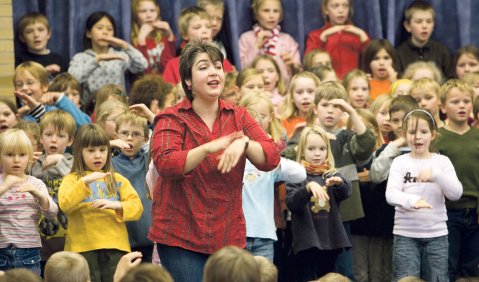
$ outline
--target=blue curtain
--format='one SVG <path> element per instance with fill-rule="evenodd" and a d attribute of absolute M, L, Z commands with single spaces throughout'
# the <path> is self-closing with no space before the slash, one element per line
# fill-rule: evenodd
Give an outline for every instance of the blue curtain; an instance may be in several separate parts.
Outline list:
<path fill-rule="evenodd" d="M 39 11 L 45 14 L 48 18 L 53 31 L 52 37 L 49 43 L 49 48 L 69 58 L 78 52 L 82 51 L 82 38 L 86 19 L 92 12 L 102 10 L 109 12 L 116 20 L 118 37 L 129 40 L 129 35 L 131 19 L 130 0 L 61 0 L 14 0 L 13 5 L 14 24 L 25 12 Z M 429 0 L 436 12 L 436 24 L 433 38 L 447 45 L 454 52 L 459 48 L 467 44 L 474 44 L 479 46 L 479 29 L 472 28 L 479 24 L 479 1 L 471 0 Z M 353 22 L 361 28 L 367 31 L 371 38 L 386 38 L 396 45 L 406 38 L 407 34 L 402 26 L 404 9 L 413 0 L 352 0 L 354 11 Z M 309 32 L 322 26 L 323 22 L 320 9 L 322 0 L 283 0 L 284 19 L 281 24 L 282 30 L 292 35 L 300 45 L 303 51 L 306 37 Z M 254 22 L 250 8 L 251 0 L 225 0 L 225 21 L 221 34 L 222 38 L 228 42 L 232 56 L 231 61 L 239 67 L 238 39 L 241 34 L 250 29 Z M 157 0 L 161 8 L 161 18 L 169 22 L 174 32 L 178 36 L 177 19 L 181 9 L 195 4 L 196 0 Z M 17 42 L 15 48 L 22 48 Z"/>

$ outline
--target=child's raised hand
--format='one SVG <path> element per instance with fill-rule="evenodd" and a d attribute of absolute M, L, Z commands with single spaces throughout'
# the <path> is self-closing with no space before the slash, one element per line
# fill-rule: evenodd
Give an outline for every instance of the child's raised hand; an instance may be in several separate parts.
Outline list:
<path fill-rule="evenodd" d="M 340 31 L 344 30 L 347 26 L 345 25 L 334 25 L 332 26 L 321 33 L 320 38 L 320 39 L 322 42 L 326 42 L 327 38 L 328 37 Z"/>
<path fill-rule="evenodd" d="M 30 110 L 36 108 L 39 104 L 40 106 L 40 101 L 36 101 L 32 96 L 28 95 L 22 91 L 14 91 L 14 95 L 23 101 L 24 105 L 25 103 L 28 108 L 28 110 L 27 115 Z"/>
<path fill-rule="evenodd" d="M 62 94 L 62 92 L 47 92 L 42 95 L 41 100 L 40 102 L 45 105 L 54 105 L 58 100 Z"/>
<path fill-rule="evenodd" d="M 341 99 L 333 99 L 329 101 L 329 103 L 334 105 L 340 108 L 343 112 L 348 112 L 346 113 L 350 114 L 356 111 L 355 110 L 349 103 L 348 104 L 345 100 Z"/>
<path fill-rule="evenodd" d="M 13 175 L 7 175 L 4 179 L 3 184 L 8 187 L 11 187 L 17 184 L 19 184 L 25 181 L 23 178 Z"/>
<path fill-rule="evenodd" d="M 421 199 L 417 201 L 414 206 L 415 209 L 426 208 L 432 208 L 432 207 L 428 202 L 423 199 Z"/>
<path fill-rule="evenodd" d="M 327 178 L 326 181 L 326 186 L 331 187 L 329 186 L 339 185 L 343 183 L 343 181 L 340 177 L 336 176 L 332 176 L 334 177 Z"/>
<path fill-rule="evenodd" d="M 113 139 L 115 140 L 110 140 L 110 146 L 116 148 L 121 149 L 126 149 L 130 148 L 130 146 L 127 142 L 120 139 Z"/>
<path fill-rule="evenodd" d="M 111 45 L 115 47 L 121 48 L 122 50 L 127 49 L 129 45 L 126 41 L 116 37 L 110 36 L 105 36 L 107 37 L 103 37 L 102 40 L 106 41 Z"/>
<path fill-rule="evenodd" d="M 172 41 L 174 39 L 172 30 L 168 22 L 166 21 L 165 21 L 158 20 L 153 23 L 153 27 L 154 27 L 162 31 L 165 36 L 168 36 L 168 41 Z"/>
<path fill-rule="evenodd" d="M 61 154 L 54 154 L 52 155 L 48 155 L 42 165 L 42 168 L 45 169 L 49 166 L 56 165 L 64 156 Z"/>
<path fill-rule="evenodd" d="M 122 207 L 120 202 L 118 201 L 112 201 L 105 199 L 97 199 L 92 202 L 91 206 L 95 208 L 103 209 L 120 210 Z"/>
<path fill-rule="evenodd" d="M 365 42 L 369 38 L 365 31 L 353 25 L 346 25 L 344 30 L 348 32 L 356 35 L 360 37 L 360 41 L 363 42 Z"/>
<path fill-rule="evenodd" d="M 40 156 L 44 153 L 42 152 L 33 152 L 32 162 L 34 162 L 38 160 L 39 160 Z"/>
<path fill-rule="evenodd" d="M 307 191 L 311 193 L 312 195 L 312 197 L 314 197 L 320 200 L 321 201 L 329 201 L 329 196 L 327 192 L 327 188 L 318 184 L 317 182 L 312 181 L 308 183 L 307 183 L 306 187 Z"/>
<path fill-rule="evenodd" d="M 425 169 L 419 172 L 418 176 L 416 177 L 416 181 L 419 182 L 431 182 L 432 172 L 433 171 L 429 168 L 430 169 Z"/>
<path fill-rule="evenodd" d="M 142 253 L 140 252 L 131 252 L 127 254 L 126 254 L 120 258 L 119 262 L 118 262 L 114 276 L 114 282 L 118 282 L 121 281 L 124 276 L 133 268 L 137 266 L 141 263 Z"/>
<path fill-rule="evenodd" d="M 394 68 L 393 69 L 392 63 L 387 65 L 386 66 L 386 71 L 387 69 L 389 79 L 391 83 L 395 82 L 397 80 L 397 76 L 398 74 Z"/>
<path fill-rule="evenodd" d="M 260 30 L 256 35 L 256 47 L 259 49 L 263 48 L 263 46 L 268 38 L 272 36 L 272 32 L 267 30 Z"/>
<path fill-rule="evenodd" d="M 45 66 L 45 70 L 49 73 L 51 74 L 58 73 L 61 71 L 61 67 L 59 65 L 55 64 L 52 64 Z"/>
<path fill-rule="evenodd" d="M 129 108 L 131 111 L 133 113 L 137 115 L 145 118 L 151 123 L 155 122 L 154 121 L 155 116 L 153 112 L 144 104 L 142 103 L 138 104 L 136 104 L 129 106 Z"/>
<path fill-rule="evenodd" d="M 122 55 L 118 54 L 107 53 L 103 53 L 101 54 L 97 54 L 95 58 L 96 62 L 98 63 L 101 61 L 118 60 L 125 60 L 125 59 Z"/>
<path fill-rule="evenodd" d="M 138 32 L 138 41 L 139 45 L 145 45 L 146 43 L 146 38 L 154 29 L 153 25 L 149 23 L 145 23 L 143 24 L 142 24 Z"/>
<path fill-rule="evenodd" d="M 106 178 L 104 177 L 108 176 L 112 174 L 109 172 L 94 172 L 82 177 L 82 181 L 87 185 L 90 183 L 100 179 Z"/>

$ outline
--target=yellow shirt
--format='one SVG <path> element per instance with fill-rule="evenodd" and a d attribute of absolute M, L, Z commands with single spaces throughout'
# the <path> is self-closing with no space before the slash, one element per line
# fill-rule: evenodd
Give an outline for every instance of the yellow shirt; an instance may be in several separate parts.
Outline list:
<path fill-rule="evenodd" d="M 118 192 L 112 196 L 108 194 L 106 188 L 106 184 L 103 179 L 90 183 L 87 187 L 81 179 L 75 174 L 69 174 L 65 176 L 59 189 L 58 199 L 61 210 L 68 215 L 68 225 L 65 246 L 65 251 L 79 252 L 83 252 L 101 249 L 117 249 L 127 252 L 131 252 L 125 221 L 133 221 L 137 220 L 141 217 L 143 210 L 140 198 L 128 180 L 116 172 L 115 177 L 118 183 Z M 92 202 L 97 199 L 107 199 L 113 201 L 121 201 L 122 211 L 116 211 L 109 209 L 102 209 L 91 207 Z"/>

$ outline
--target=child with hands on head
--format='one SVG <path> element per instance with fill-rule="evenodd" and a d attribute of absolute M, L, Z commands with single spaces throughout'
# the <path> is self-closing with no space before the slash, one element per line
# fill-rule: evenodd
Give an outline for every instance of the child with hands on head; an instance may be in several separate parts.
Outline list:
<path fill-rule="evenodd" d="M 246 32 L 241 35 L 239 40 L 240 56 L 242 68 L 250 67 L 254 59 L 259 55 L 268 55 L 272 56 L 278 65 L 282 76 L 287 82 L 296 73 L 301 69 L 301 61 L 298 43 L 287 33 L 281 32 L 281 28 L 279 24 L 283 17 L 283 8 L 280 0 L 253 0 L 251 6 L 257 23 L 253 26 L 252 30 Z"/>
<path fill-rule="evenodd" d="M 410 275 L 420 277 L 428 281 L 449 281 L 448 272 L 448 229 L 446 224 L 447 218 L 445 202 L 445 198 L 455 201 L 461 197 L 463 189 L 452 164 L 448 157 L 432 152 L 431 142 L 437 137 L 437 128 L 434 117 L 429 111 L 422 109 L 416 109 L 407 113 L 404 120 L 407 144 L 411 148 L 411 152 L 395 158 L 391 166 L 386 192 L 386 199 L 388 203 L 395 206 L 393 257 L 393 282 Z M 421 273 L 426 264 L 428 269 L 426 277 Z"/>
<path fill-rule="evenodd" d="M 3 173 L 0 177 L 0 226 L 0 255 L 5 261 L 0 266 L 0 270 L 4 271 L 13 268 L 27 268 L 40 275 L 40 254 L 41 240 L 37 225 L 42 214 L 49 219 L 54 219 L 58 211 L 58 207 L 50 196 L 45 185 L 41 180 L 26 174 L 29 165 L 33 160 L 33 152 L 32 145 L 27 135 L 21 129 L 10 129 L 0 135 L 0 161 L 3 168 Z"/>
<path fill-rule="evenodd" d="M 148 61 L 148 68 L 143 72 L 160 74 L 162 73 L 167 62 L 175 56 L 175 38 L 168 22 L 160 20 L 160 8 L 156 1 L 152 0 L 132 0 L 131 6 L 132 14 L 132 18 L 131 37 L 132 45 L 138 49 Z"/>
<path fill-rule="evenodd" d="M 310 32 L 307 37 L 306 44 L 305 55 L 313 50 L 318 48 L 327 52 L 331 56 L 332 68 L 336 71 L 338 78 L 342 80 L 345 74 L 358 67 L 359 58 L 361 53 L 369 43 L 369 37 L 365 31 L 355 26 L 352 22 L 352 5 L 350 0 L 323 0 L 321 9 L 325 24 L 322 28 Z"/>
<path fill-rule="evenodd" d="M 296 281 L 310 281 L 318 278 L 329 272 L 334 271 L 334 264 L 338 255 L 343 248 L 350 248 L 351 244 L 343 226 L 339 208 L 340 202 L 350 196 L 352 191 L 351 182 L 336 172 L 334 158 L 332 153 L 328 135 L 320 126 L 308 126 L 301 133 L 298 143 L 296 161 L 302 163 L 306 170 L 307 176 L 306 180 L 301 183 L 295 184 L 287 183 L 287 194 L 286 203 L 292 214 L 292 250 L 295 255 L 297 270 Z"/>
<path fill-rule="evenodd" d="M 109 83 L 114 83 L 125 87 L 125 73 L 127 70 L 133 73 L 141 73 L 148 67 L 148 63 L 144 56 L 135 48 L 125 41 L 114 36 L 117 31 L 115 22 L 112 16 L 106 12 L 93 12 L 87 19 L 83 39 L 83 45 L 84 51 L 74 55 L 70 63 L 68 71 L 82 84 L 82 104 L 86 104 L 92 94 L 102 86 Z M 112 49 L 117 46 L 120 50 Z"/>
<path fill-rule="evenodd" d="M 138 220 L 143 212 L 143 208 L 139 196 L 126 178 L 114 172 L 111 161 L 111 153 L 110 142 L 103 128 L 95 124 L 89 124 L 81 127 L 77 133 L 73 146 L 74 163 L 70 174 L 64 177 L 60 187 L 58 196 L 60 208 L 68 215 L 69 221 L 65 245 L 65 251 L 77 252 L 83 255 L 88 262 L 92 281 L 112 281 L 115 268 L 121 256 L 130 251 L 130 246 L 125 222 Z M 99 263 L 100 257 L 103 262 Z"/>

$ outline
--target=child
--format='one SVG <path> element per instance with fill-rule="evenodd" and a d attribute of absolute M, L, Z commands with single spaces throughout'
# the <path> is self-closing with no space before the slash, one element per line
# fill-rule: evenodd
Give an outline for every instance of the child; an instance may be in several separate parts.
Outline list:
<path fill-rule="evenodd" d="M 127 42 L 114 36 L 117 32 L 115 22 L 112 16 L 106 12 L 93 12 L 86 21 L 83 42 L 84 51 L 74 55 L 70 63 L 68 70 L 82 85 L 82 104 L 86 104 L 89 100 L 92 94 L 105 84 L 112 83 L 125 87 L 125 72 L 128 70 L 133 73 L 139 73 L 144 71 L 148 66 L 148 62 L 141 53 Z M 117 47 L 122 50 L 116 50 L 111 47 Z"/>
<path fill-rule="evenodd" d="M 125 112 L 116 118 L 116 134 L 117 138 L 129 144 L 127 148 L 122 148 L 120 154 L 112 158 L 113 169 L 128 179 L 140 197 L 144 211 L 141 217 L 138 221 L 128 222 L 127 226 L 129 241 L 133 251 L 138 251 L 142 253 L 143 262 L 152 262 L 153 246 L 153 242 L 147 239 L 148 232 L 152 222 L 152 202 L 147 197 L 149 193 L 145 180 L 149 162 L 148 149 L 143 148 L 144 144 L 148 142 L 149 138 L 149 131 L 148 124 L 146 119 L 129 112 Z"/>
<path fill-rule="evenodd" d="M 14 102 L 10 99 L 5 97 L 0 97 L 0 133 L 1 133 L 14 126 L 18 123 L 19 117 L 18 111 L 16 106 Z"/>
<path fill-rule="evenodd" d="M 4 172 L 0 177 L 0 222 L 2 227 L 0 231 L 0 256 L 4 261 L 0 266 L 0 270 L 4 271 L 13 268 L 27 268 L 40 276 L 40 253 L 41 241 L 37 226 L 39 219 L 42 214 L 49 219 L 54 219 L 58 211 L 58 207 L 48 193 L 47 189 L 42 181 L 32 176 L 26 175 L 28 165 L 33 159 L 33 152 L 31 143 L 28 137 L 21 129 L 10 129 L 0 135 L 0 161 Z"/>
<path fill-rule="evenodd" d="M 277 239 L 274 217 L 274 205 L 275 183 L 284 181 L 294 183 L 303 182 L 306 178 L 306 173 L 303 167 L 297 163 L 281 157 L 280 165 L 273 171 L 265 172 L 258 170 L 252 163 L 247 160 L 243 180 L 243 210 L 246 222 L 247 248 L 253 255 L 260 255 L 266 257 L 272 262 L 274 257 L 274 252 L 273 244 Z M 270 135 L 277 144 L 282 142 L 282 129 L 274 114 L 274 108 L 270 100 L 265 94 L 258 93 L 254 95 L 249 95 L 242 98 L 240 105 L 259 114 L 261 127 Z"/>
<path fill-rule="evenodd" d="M 399 60 L 399 70 L 402 74 L 409 64 L 419 61 L 427 62 L 431 61 L 437 64 L 437 65 L 448 78 L 454 77 L 455 75 L 450 49 L 440 42 L 431 39 L 435 23 L 435 13 L 433 8 L 429 2 L 422 0 L 415 0 L 404 10 L 404 20 L 403 25 L 407 32 L 411 34 L 410 38 L 402 43 L 396 48 Z"/>
<path fill-rule="evenodd" d="M 477 205 L 479 197 L 479 190 L 477 184 L 479 177 L 479 169 L 476 161 L 479 156 L 479 129 L 468 126 L 468 121 L 472 108 L 472 98 L 473 92 L 470 84 L 457 80 L 449 80 L 440 88 L 441 110 L 448 118 L 448 125 L 438 130 L 441 137 L 437 140 L 435 145 L 439 152 L 450 159 L 456 170 L 459 179 L 463 186 L 463 195 L 457 202 L 446 202 L 447 207 L 449 250 L 449 279 L 454 282 L 457 277 L 479 277 L 479 270 L 477 266 L 479 262 L 479 250 L 476 243 L 479 239 L 479 227 L 477 217 Z"/>
<path fill-rule="evenodd" d="M 130 95 L 128 101 L 130 105 L 143 104 L 147 106 L 151 112 L 155 115 L 160 111 L 167 107 L 172 106 L 176 104 L 176 97 L 173 88 L 171 84 L 165 82 L 160 76 L 156 75 L 143 75 L 140 79 L 136 80 L 132 87 L 130 91 Z"/>
<path fill-rule="evenodd" d="M 58 204 L 58 190 L 64 176 L 70 173 L 73 163 L 73 156 L 65 151 L 73 142 L 76 126 L 75 122 L 72 116 L 66 112 L 57 110 L 46 113 L 42 118 L 40 122 L 40 141 L 43 147 L 44 153 L 39 156 L 34 162 L 29 174 L 42 180 L 46 186 L 49 194 L 53 199 L 56 204 Z M 67 219 L 63 212 L 59 210 L 57 217 L 52 220 L 42 217 L 38 224 L 42 242 L 41 254 L 42 260 L 42 267 L 52 254 L 63 250 L 67 226 Z"/>
<path fill-rule="evenodd" d="M 400 95 L 409 95 L 410 85 L 411 87 L 412 81 L 409 79 L 399 79 L 397 80 L 391 84 L 389 94 L 392 98 L 394 98 Z"/>
<path fill-rule="evenodd" d="M 233 281 L 238 282 L 261 282 L 260 273 L 260 269 L 253 256 L 248 252 L 235 246 L 226 246 L 217 251 L 207 259 L 204 269 L 203 282 Z"/>
<path fill-rule="evenodd" d="M 224 58 L 227 58 L 227 49 L 223 41 L 220 37 L 220 32 L 223 24 L 224 10 L 224 0 L 197 0 L 197 5 L 205 10 L 209 14 L 212 31 L 213 44 L 214 42 L 224 55 Z"/>
<path fill-rule="evenodd" d="M 60 207 L 69 217 L 69 223 L 65 245 L 65 251 L 79 252 L 88 261 L 91 281 L 112 281 L 116 265 L 123 254 L 130 251 L 130 247 L 125 222 L 139 219 L 143 211 L 142 205 L 137 193 L 126 178 L 114 172 L 111 162 L 111 150 L 109 141 L 104 130 L 96 124 L 81 126 L 76 136 L 73 147 L 74 163 L 70 174 L 64 177 L 59 190 L 58 198 Z"/>
<path fill-rule="evenodd" d="M 191 41 L 197 41 L 212 42 L 212 31 L 210 18 L 207 12 L 203 8 L 192 6 L 182 10 L 179 16 L 178 20 L 179 32 L 183 41 L 182 46 Z M 167 82 L 173 85 L 177 85 L 181 81 L 179 69 L 179 65 L 180 55 L 169 60 L 165 68 L 163 75 L 163 79 Z M 223 58 L 223 67 L 225 72 L 231 72 L 235 71 L 234 66 L 225 58 Z"/>
<path fill-rule="evenodd" d="M 72 101 L 65 97 L 65 94 L 60 92 L 48 92 L 48 73 L 40 64 L 28 61 L 30 62 L 25 62 L 16 67 L 13 79 L 15 90 L 15 95 L 22 100 L 25 105 L 19 111 L 23 118 L 24 119 L 30 121 L 38 121 L 45 112 L 60 109 L 70 113 L 74 118 L 78 127 L 84 124 L 91 123 L 90 118 L 77 107 Z"/>
<path fill-rule="evenodd" d="M 287 183 L 287 204 L 292 213 L 292 232 L 293 238 L 292 249 L 297 265 L 296 281 L 309 281 L 320 277 L 325 274 L 334 270 L 334 263 L 342 248 L 350 248 L 351 244 L 342 224 L 339 209 L 340 202 L 351 195 L 351 183 L 336 172 L 334 165 L 334 159 L 328 137 L 323 129 L 318 126 L 304 128 L 298 142 L 296 161 L 301 162 L 305 167 L 307 174 L 306 181 L 296 184 Z"/>
<path fill-rule="evenodd" d="M 132 19 L 131 36 L 132 45 L 140 51 L 147 60 L 148 66 L 144 72 L 160 74 L 162 73 L 167 62 L 175 56 L 175 38 L 168 22 L 160 20 L 160 8 L 156 1 L 152 0 L 133 0 L 131 4 Z"/>
<path fill-rule="evenodd" d="M 305 54 L 308 54 L 312 50 L 318 48 L 326 51 L 331 56 L 332 66 L 341 81 L 345 74 L 358 67 L 359 58 L 361 53 L 369 43 L 369 38 L 366 32 L 354 25 L 351 20 L 352 16 L 352 6 L 350 0 L 323 0 L 321 9 L 325 24 L 322 28 L 310 32 L 307 37 L 306 43 Z"/>
<path fill-rule="evenodd" d="M 437 127 L 433 116 L 425 109 L 416 109 L 407 113 L 404 119 L 404 125 L 407 143 L 411 149 L 410 153 L 399 156 L 392 161 L 386 192 L 386 201 L 395 207 L 393 257 L 393 281 L 412 275 L 431 281 L 449 281 L 447 269 L 448 260 L 447 239 L 448 230 L 446 223 L 447 217 L 446 213 L 445 198 L 454 201 L 460 199 L 462 192 L 462 186 L 448 157 L 431 152 L 431 142 L 435 139 Z M 427 266 L 426 275 L 420 273 L 425 263 Z"/>
<path fill-rule="evenodd" d="M 57 75 L 51 82 L 49 86 L 49 90 L 53 92 L 64 92 L 67 98 L 71 100 L 78 108 L 81 108 L 81 88 L 80 84 L 77 79 L 75 79 L 70 73 L 65 72 Z"/>
<path fill-rule="evenodd" d="M 44 274 L 45 282 L 90 282 L 89 269 L 88 264 L 85 258 L 79 254 L 65 251 L 61 251 L 54 254 L 50 257 L 45 266 L 45 272 Z"/>
<path fill-rule="evenodd" d="M 441 84 L 443 83 L 443 75 L 441 71 L 433 61 L 425 62 L 419 61 L 410 64 L 405 69 L 403 74 L 403 78 L 408 79 L 413 81 L 424 77 L 432 79 Z"/>
<path fill-rule="evenodd" d="M 239 89 L 239 93 L 241 97 L 245 97 L 251 93 L 255 93 L 262 92 L 264 88 L 264 80 L 261 74 L 254 68 L 247 68 L 240 71 L 236 79 L 236 85 Z"/>
<path fill-rule="evenodd" d="M 421 78 L 413 82 L 409 91 L 410 96 L 414 98 L 417 102 L 421 108 L 428 110 L 434 117 L 436 126 L 440 128 L 444 126 L 445 122 L 441 120 L 440 115 L 440 108 L 441 104 L 439 96 L 440 85 L 434 80 L 427 78 Z"/>
<path fill-rule="evenodd" d="M 270 55 L 260 55 L 254 59 L 252 63 L 252 67 L 256 69 L 263 77 L 264 85 L 264 90 L 268 91 L 277 112 L 279 115 L 279 111 L 286 97 L 286 84 L 284 78 L 284 76 L 281 72 L 278 64 L 274 58 Z"/>
<path fill-rule="evenodd" d="M 311 72 L 315 74 L 319 79 L 321 82 L 332 81 L 338 81 L 338 79 L 336 75 L 336 73 L 332 67 L 327 65 L 319 65 L 321 66 L 313 67 L 311 70 Z"/>
<path fill-rule="evenodd" d="M 284 107 L 282 125 L 286 130 L 288 137 L 291 137 L 295 131 L 297 125 L 306 121 L 306 116 L 310 107 L 314 102 L 315 92 L 320 83 L 319 79 L 314 74 L 305 71 L 297 74 L 292 78 L 288 89 L 286 101 Z"/>
<path fill-rule="evenodd" d="M 462 80 L 468 83 L 472 86 L 473 92 L 473 100 L 474 102 L 479 95 L 479 72 L 471 72 L 473 73 L 469 73 L 465 74 L 461 80 Z"/>
<path fill-rule="evenodd" d="M 91 115 L 93 122 L 98 111 L 98 110 L 105 101 L 111 100 L 115 100 L 120 102 L 125 105 L 128 105 L 128 100 L 127 96 L 126 91 L 122 86 L 115 84 L 107 84 L 100 87 L 95 94 L 92 101 L 91 101 L 94 106 L 93 112 Z"/>
<path fill-rule="evenodd" d="M 375 114 L 376 119 L 383 139 L 386 144 L 390 142 L 389 136 L 391 129 L 389 111 L 389 107 L 392 97 L 386 94 L 384 94 L 377 97 L 371 104 L 370 109 L 373 114 Z"/>
<path fill-rule="evenodd" d="M 277 282 L 278 280 L 278 270 L 274 264 L 269 260 L 262 256 L 254 256 L 254 258 L 259 267 L 261 279 L 259 280 L 262 282 Z"/>
<path fill-rule="evenodd" d="M 313 49 L 308 53 L 304 56 L 303 65 L 303 69 L 306 71 L 311 71 L 314 67 L 323 66 L 323 65 L 331 67 L 331 58 L 328 52 L 324 51 L 320 49 Z"/>
<path fill-rule="evenodd" d="M 105 131 L 109 140 L 113 140 L 117 139 L 115 128 L 116 126 L 116 121 L 119 116 L 128 110 L 128 106 L 121 102 L 114 100 L 110 100 L 104 102 L 99 108 L 97 114 L 95 122 L 102 127 Z"/>
<path fill-rule="evenodd" d="M 172 277 L 166 269 L 160 266 L 149 263 L 142 263 L 129 271 L 119 280 L 114 279 L 114 282 L 136 282 L 141 281 L 170 282 L 174 282 Z"/>
<path fill-rule="evenodd" d="M 4 273 L 0 271 L 0 282 L 9 282 L 13 281 L 30 282 L 42 282 L 42 278 L 38 275 L 27 269 L 21 268 L 17 268 L 15 269 L 11 269 L 5 272 Z"/>
<path fill-rule="evenodd" d="M 48 41 L 52 35 L 48 20 L 45 15 L 37 12 L 32 12 L 26 14 L 21 17 L 17 25 L 18 37 L 21 43 L 25 44 L 26 50 L 19 51 L 15 52 L 15 66 L 17 66 L 24 62 L 33 61 L 43 65 L 51 78 L 52 77 L 62 72 L 67 72 L 68 64 L 65 58 L 47 48 Z"/>
<path fill-rule="evenodd" d="M 236 81 L 238 73 L 237 72 L 234 72 L 230 73 L 226 73 L 225 76 L 225 85 L 221 94 L 221 98 L 226 101 L 232 104 L 237 105 L 238 105 L 241 98 L 241 93 L 240 93 L 238 88 L 236 85 Z"/>
<path fill-rule="evenodd" d="M 473 72 L 479 72 L 479 48 L 473 45 L 466 45 L 458 50 L 456 56 L 455 64 L 456 72 L 456 78 L 462 79 L 465 74 Z"/>
<path fill-rule="evenodd" d="M 266 54 L 272 56 L 279 67 L 282 76 L 287 82 L 301 67 L 301 61 L 298 43 L 288 34 L 281 31 L 279 24 L 283 16 L 283 10 L 281 1 L 277 0 L 253 0 L 251 6 L 255 18 L 257 22 L 250 31 L 245 32 L 240 36 L 239 43 L 239 49 L 242 68 L 250 67 L 253 61 L 257 56 Z"/>
<path fill-rule="evenodd" d="M 391 84 L 396 80 L 397 76 L 396 68 L 397 60 L 395 49 L 389 41 L 385 39 L 380 39 L 376 40 L 372 40 L 370 44 L 367 47 L 364 53 L 363 70 L 367 73 L 371 75 L 370 84 L 370 91 L 371 99 L 374 100 L 378 95 L 389 93 Z"/>
<path fill-rule="evenodd" d="M 356 109 L 364 109 L 368 107 L 369 99 L 369 89 L 370 91 L 369 80 L 367 74 L 360 70 L 356 69 L 346 74 L 343 81 L 343 85 L 346 89 L 348 94 L 348 100 L 351 105 Z"/>
<path fill-rule="evenodd" d="M 40 140 L 40 127 L 38 123 L 36 122 L 30 121 L 26 121 L 22 120 L 13 127 L 14 128 L 20 129 L 24 131 L 27 135 L 32 145 L 33 151 L 33 158 L 35 159 L 40 155 L 42 154 L 43 150 Z"/>

